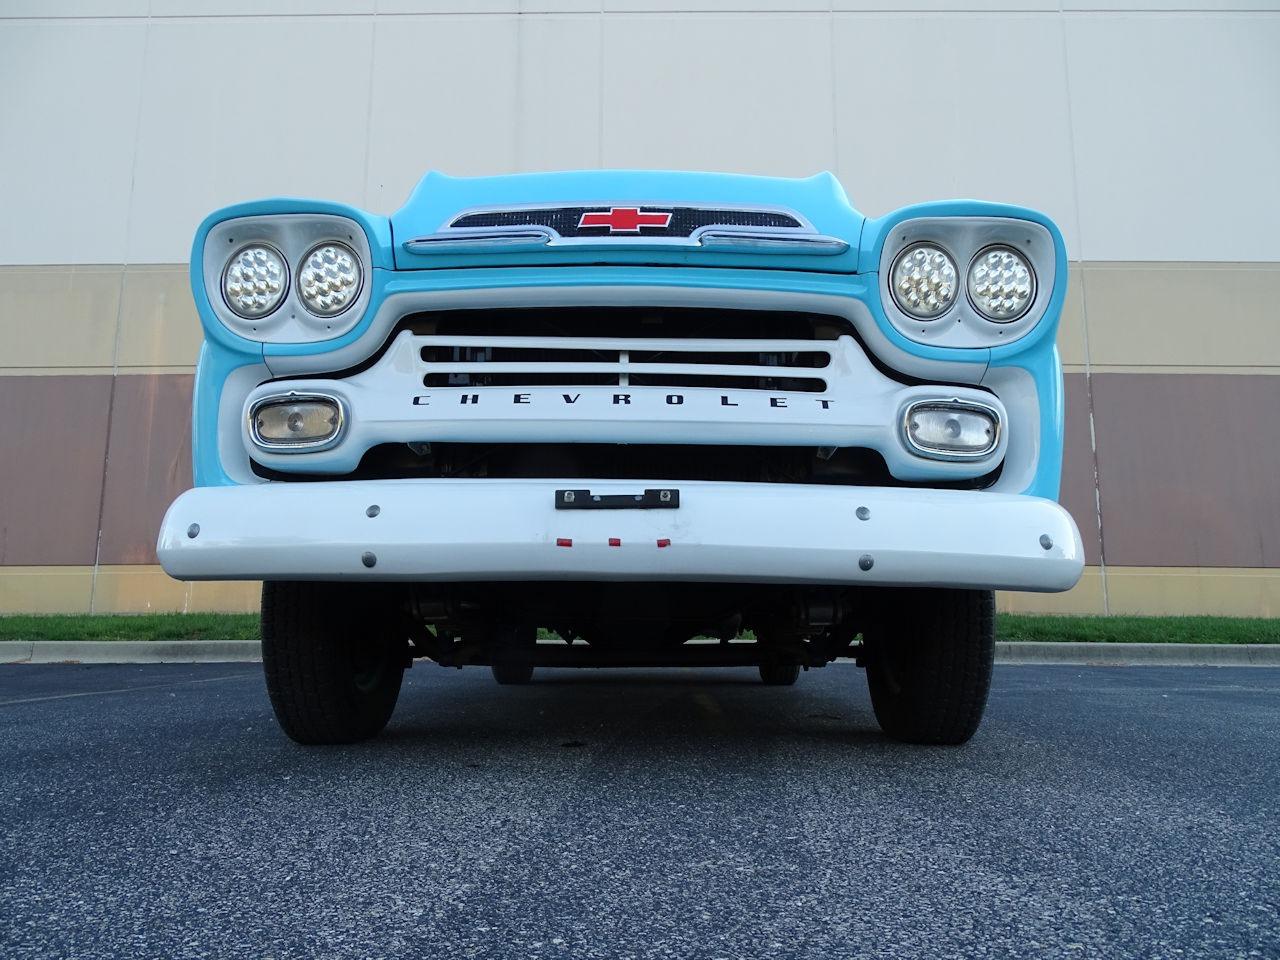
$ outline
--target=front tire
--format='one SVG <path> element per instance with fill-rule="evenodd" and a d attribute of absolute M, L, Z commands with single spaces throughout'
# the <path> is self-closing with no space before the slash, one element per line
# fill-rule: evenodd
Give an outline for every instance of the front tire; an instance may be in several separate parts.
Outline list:
<path fill-rule="evenodd" d="M 534 653 L 537 635 L 536 628 L 504 625 L 496 628 L 493 639 L 491 671 L 494 679 L 499 685 L 525 685 L 531 682 L 534 672 Z"/>
<path fill-rule="evenodd" d="M 994 594 L 990 591 L 935 589 L 899 589 L 886 591 L 874 624 L 863 633 L 867 648 L 867 677 L 874 713 L 886 735 L 907 743 L 960 745 L 971 738 L 980 724 L 988 697 L 994 657 Z"/>
<path fill-rule="evenodd" d="M 790 686 L 795 684 L 800 672 L 800 665 L 796 662 L 769 661 L 759 664 L 759 672 L 762 684 L 772 686 Z"/>
<path fill-rule="evenodd" d="M 534 666 L 528 663 L 508 662 L 501 661 L 493 663 L 491 669 L 494 680 L 500 685 L 525 685 L 531 683 L 534 672 Z"/>
<path fill-rule="evenodd" d="M 278 722 L 288 736 L 302 745 L 351 743 L 373 737 L 385 727 L 398 699 L 407 657 L 407 640 L 395 630 L 394 600 L 376 585 L 298 582 L 265 582 L 262 589 L 262 651 L 268 694 Z"/>

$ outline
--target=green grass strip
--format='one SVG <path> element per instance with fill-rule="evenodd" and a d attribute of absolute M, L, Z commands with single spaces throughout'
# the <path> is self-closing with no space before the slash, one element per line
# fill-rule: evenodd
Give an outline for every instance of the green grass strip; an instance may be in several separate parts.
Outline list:
<path fill-rule="evenodd" d="M 127 615 L 18 615 L 0 616 L 0 641 L 94 641 L 259 640 L 259 620 L 257 614 L 177 613 Z"/>
<path fill-rule="evenodd" d="M 998 616 L 997 636 L 1002 641 L 1044 641 L 1146 643 L 1280 644 L 1280 619 L 1201 616 L 1163 617 L 1115 616 L 1047 616 L 1002 614 Z"/>
<path fill-rule="evenodd" d="M 1280 644 L 1280 619 L 1215 617 L 1045 616 L 1002 614 L 998 617 L 997 638 L 1008 641 L 1136 642 L 1241 644 L 1248 643 Z M 191 613 L 187 614 L 0 616 L 0 641 L 139 640 L 255 640 L 259 638 L 258 617 L 252 614 Z"/>

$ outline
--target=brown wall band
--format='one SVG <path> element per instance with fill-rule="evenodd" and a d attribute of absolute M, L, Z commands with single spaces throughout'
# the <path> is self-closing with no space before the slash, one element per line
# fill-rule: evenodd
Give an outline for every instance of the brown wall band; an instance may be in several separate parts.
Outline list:
<path fill-rule="evenodd" d="M 1217 567 L 1280 567 L 1280 502 L 1274 477 L 1280 476 L 1280 377 L 1243 375 L 1095 373 L 1091 381 L 1105 554 L 1099 539 L 1090 423 L 1089 380 L 1082 374 L 1066 375 L 1066 436 L 1062 499 L 1081 529 L 1088 562 L 1140 566 Z M 192 377 L 175 373 L 119 376 L 111 412 L 111 377 L 67 375 L 0 377 L 0 533 L 0 565 L 155 563 L 154 540 L 167 503 L 190 484 L 189 414 Z"/>

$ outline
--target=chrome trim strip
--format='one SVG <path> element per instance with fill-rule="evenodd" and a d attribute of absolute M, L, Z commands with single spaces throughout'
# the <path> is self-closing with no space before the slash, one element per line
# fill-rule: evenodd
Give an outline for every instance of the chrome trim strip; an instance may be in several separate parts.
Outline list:
<path fill-rule="evenodd" d="M 342 399 L 336 395 L 323 393 L 300 393 L 295 390 L 282 394 L 274 394 L 258 398 L 250 407 L 247 414 L 247 430 L 254 445 L 265 452 L 278 453 L 315 452 L 331 448 L 339 442 L 347 428 L 348 418 L 346 406 Z M 338 422 L 332 435 L 324 439 L 289 443 L 266 440 L 259 435 L 256 422 L 258 411 L 267 406 L 283 403 L 303 402 L 316 401 L 332 403 L 338 411 Z"/>
<path fill-rule="evenodd" d="M 904 442 L 913 453 L 924 458 L 945 461 L 972 461 L 986 458 L 999 448 L 1002 430 L 1002 422 L 998 410 L 994 407 L 980 402 L 951 397 L 952 398 L 920 399 L 905 406 L 901 422 L 901 431 Z M 909 426 L 912 413 L 920 407 L 949 407 L 954 409 L 983 413 L 991 417 L 994 427 L 991 441 L 985 449 L 973 452 L 945 451 L 918 444 L 910 433 Z"/>
<path fill-rule="evenodd" d="M 555 235 L 552 231 L 535 227 L 521 227 L 514 229 L 510 228 L 454 229 L 408 240 L 403 244 L 403 248 L 410 253 L 430 253 L 463 251 L 496 247 L 534 248 L 548 245 Z"/>
<path fill-rule="evenodd" d="M 846 252 L 850 245 L 844 240 L 826 235 L 777 232 L 705 228 L 697 236 L 700 247 L 731 248 L 736 252 L 757 253 L 798 253 L 820 255 L 836 255 Z"/>

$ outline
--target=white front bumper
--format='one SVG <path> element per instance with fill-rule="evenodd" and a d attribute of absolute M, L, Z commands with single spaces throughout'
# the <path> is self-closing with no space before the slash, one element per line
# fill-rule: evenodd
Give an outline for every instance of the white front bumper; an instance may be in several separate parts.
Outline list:
<path fill-rule="evenodd" d="M 177 579 L 539 580 L 544 579 L 733 581 L 941 586 L 1056 591 L 1072 588 L 1083 570 L 1083 548 L 1073 519 L 1056 503 L 1039 498 L 983 492 L 743 483 L 567 480 L 409 480 L 284 483 L 190 489 L 166 513 L 157 547 L 162 568 Z M 589 489 L 595 494 L 632 494 L 663 486 L 680 489 L 679 509 L 556 510 L 556 489 Z"/>

